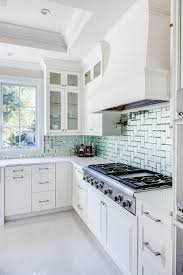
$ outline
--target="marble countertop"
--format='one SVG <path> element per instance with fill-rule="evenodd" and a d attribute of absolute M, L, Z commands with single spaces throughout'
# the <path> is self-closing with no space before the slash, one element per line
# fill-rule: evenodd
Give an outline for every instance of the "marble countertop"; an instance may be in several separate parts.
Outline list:
<path fill-rule="evenodd" d="M 26 165 L 31 165 L 45 163 L 67 162 L 71 162 L 80 166 L 83 167 L 87 166 L 91 164 L 96 164 L 110 162 L 105 159 L 98 157 L 83 158 L 74 156 L 72 157 L 50 157 L 32 158 L 28 158 L 12 159 L 0 160 L 0 166 L 1 168 L 9 166 Z"/>

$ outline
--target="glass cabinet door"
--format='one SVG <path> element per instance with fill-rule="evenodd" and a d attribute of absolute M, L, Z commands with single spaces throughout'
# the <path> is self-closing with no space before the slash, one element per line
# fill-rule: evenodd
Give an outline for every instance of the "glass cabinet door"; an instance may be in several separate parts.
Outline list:
<path fill-rule="evenodd" d="M 50 130 L 58 131 L 62 129 L 62 93 L 59 91 L 50 91 Z"/>
<path fill-rule="evenodd" d="M 76 92 L 67 92 L 67 130 L 78 130 L 79 127 L 78 122 L 78 107 L 79 109 L 78 102 L 78 93 Z"/>

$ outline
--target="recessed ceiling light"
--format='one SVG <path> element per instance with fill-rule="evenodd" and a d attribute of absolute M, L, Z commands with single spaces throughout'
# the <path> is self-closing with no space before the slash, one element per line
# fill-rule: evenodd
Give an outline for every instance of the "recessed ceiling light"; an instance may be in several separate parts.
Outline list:
<path fill-rule="evenodd" d="M 15 55 L 16 54 L 12 52 L 8 52 L 8 56 L 10 57 Z"/>
<path fill-rule="evenodd" d="M 50 15 L 51 13 L 52 12 L 48 9 L 41 9 L 41 14 L 47 16 L 45 15 Z"/>

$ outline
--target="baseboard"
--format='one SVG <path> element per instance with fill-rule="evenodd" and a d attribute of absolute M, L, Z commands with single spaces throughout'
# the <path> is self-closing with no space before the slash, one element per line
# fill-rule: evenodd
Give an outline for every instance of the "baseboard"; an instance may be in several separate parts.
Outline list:
<path fill-rule="evenodd" d="M 71 206 L 66 206 L 68 207 L 63 207 L 51 209 L 47 210 L 39 211 L 23 214 L 8 216 L 7 215 L 3 221 L 3 224 L 5 219 L 5 222 L 9 221 L 22 219 L 32 217 L 44 215 L 57 213 L 65 211 L 69 211 L 73 210 L 73 207 Z M 1 225 L 1 221 L 0 219 L 0 223 Z"/>

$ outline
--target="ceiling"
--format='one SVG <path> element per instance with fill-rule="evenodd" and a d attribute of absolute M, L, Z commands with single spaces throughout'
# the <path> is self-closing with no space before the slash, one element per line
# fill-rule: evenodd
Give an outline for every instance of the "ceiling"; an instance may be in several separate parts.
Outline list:
<path fill-rule="evenodd" d="M 1 34 L 2 28 L 0 25 L 0 59 L 6 59 L 22 61 L 40 62 L 41 57 L 59 59 L 80 60 L 86 56 L 99 40 L 103 39 L 106 33 L 117 21 L 122 15 L 136 0 L 115 0 L 115 6 L 113 0 L 40 0 L 33 0 L 29 1 L 23 0 L 0 0 L 0 23 L 4 22 L 8 23 L 7 27 L 8 31 L 11 29 L 13 30 L 12 26 L 24 26 L 22 37 L 25 37 L 26 29 L 28 34 L 36 32 L 38 29 L 46 31 L 50 34 L 58 35 L 57 41 L 62 38 L 67 50 L 53 50 L 40 46 L 39 43 L 33 43 L 35 35 L 32 35 L 30 45 L 18 40 L 21 37 L 17 37 L 17 43 L 14 43 L 10 36 L 10 31 L 8 38 L 4 40 Z M 51 13 L 46 16 L 41 14 L 40 10 L 44 8 L 49 9 Z M 20 36 L 20 31 L 16 34 Z M 54 42 L 50 40 L 50 44 Z"/>
<path fill-rule="evenodd" d="M 64 32 L 68 25 L 72 17 L 76 12 L 77 14 L 78 9 L 70 7 L 65 6 L 56 2 L 51 1 L 47 0 L 32 0 L 28 1 L 24 0 L 7 0 L 7 5 L 0 8 L 0 21 L 16 24 L 29 27 L 42 29 L 57 32 Z M 51 14 L 47 16 L 41 14 L 40 10 L 44 8 L 51 10 Z"/>

